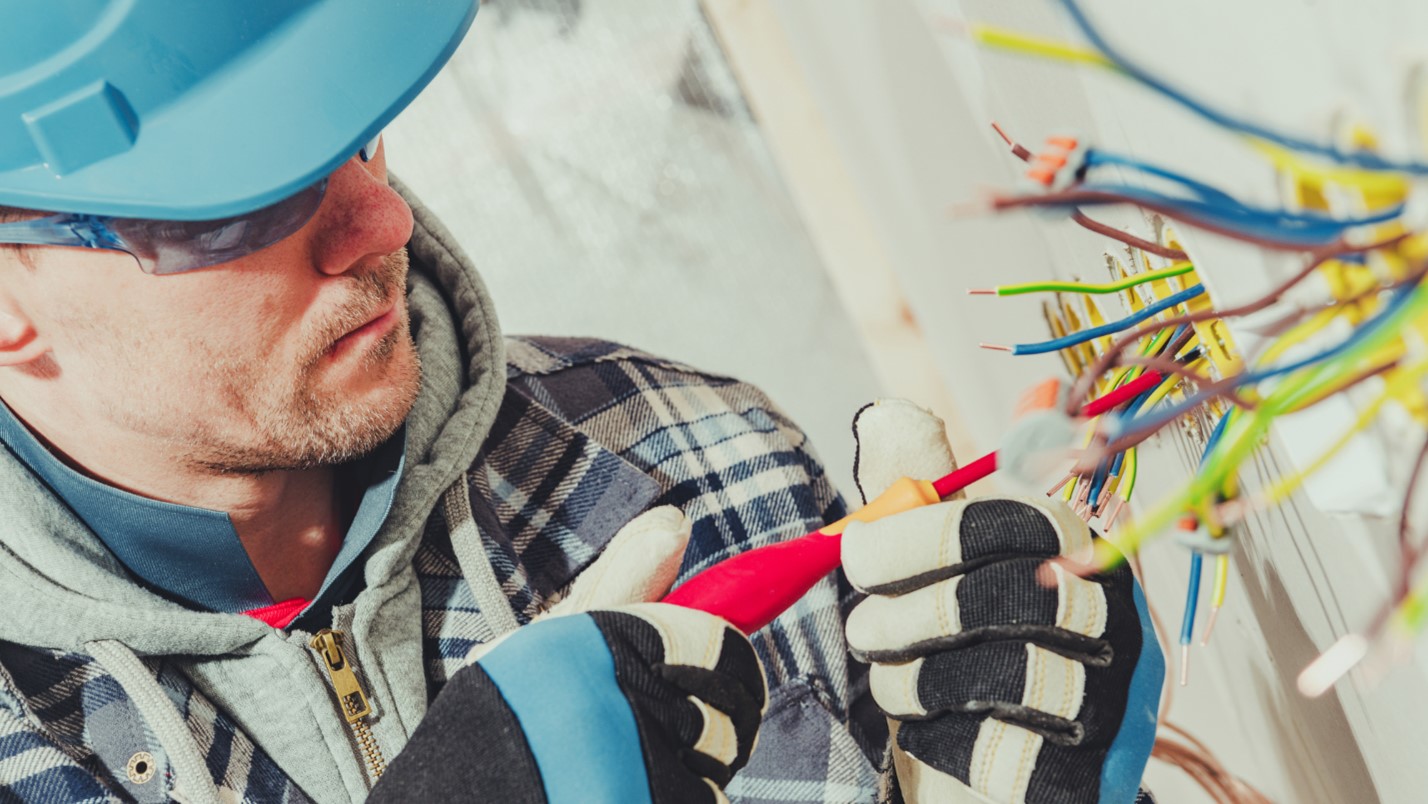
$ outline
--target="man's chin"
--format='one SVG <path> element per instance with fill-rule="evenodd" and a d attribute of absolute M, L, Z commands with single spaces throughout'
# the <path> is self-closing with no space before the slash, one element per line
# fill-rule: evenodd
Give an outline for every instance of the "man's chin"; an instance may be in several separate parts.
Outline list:
<path fill-rule="evenodd" d="M 381 368 L 339 378 L 315 377 L 313 381 L 327 387 L 311 388 L 302 398 L 294 400 L 259 428 L 265 433 L 261 445 L 219 453 L 199 463 L 208 470 L 226 474 L 265 474 L 270 472 L 304 470 L 347 463 L 367 455 L 391 438 L 405 421 L 415 403 L 421 384 L 421 365 L 414 348 L 406 338 L 406 344 L 399 344 Z"/>

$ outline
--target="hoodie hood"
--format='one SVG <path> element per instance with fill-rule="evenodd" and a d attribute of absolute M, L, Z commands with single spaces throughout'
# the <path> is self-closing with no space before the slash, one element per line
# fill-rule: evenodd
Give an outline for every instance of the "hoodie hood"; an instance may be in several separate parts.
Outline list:
<path fill-rule="evenodd" d="M 0 617 L 0 639 L 33 647 L 75 651 L 91 641 L 119 641 L 140 655 L 216 656 L 234 653 L 274 632 L 269 626 L 244 615 L 193 611 L 140 587 L 91 531 L 8 450 L 0 449 L 0 611 L 25 612 L 25 617 Z M 407 466 L 385 524 L 366 552 L 365 580 L 375 606 L 386 596 L 386 588 L 409 564 L 424 523 L 444 490 L 471 466 L 494 421 L 505 386 L 504 350 L 497 319 L 485 286 L 446 228 L 395 178 L 393 184 L 413 206 L 415 227 L 409 247 L 411 262 L 408 290 L 412 330 L 423 365 L 422 390 L 407 420 Z"/>

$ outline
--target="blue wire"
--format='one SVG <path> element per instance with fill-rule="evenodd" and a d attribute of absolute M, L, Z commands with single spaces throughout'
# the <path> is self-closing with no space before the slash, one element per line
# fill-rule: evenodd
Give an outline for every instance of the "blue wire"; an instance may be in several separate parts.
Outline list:
<path fill-rule="evenodd" d="M 1206 442 L 1200 461 L 1200 465 L 1203 466 L 1208 457 L 1221 438 L 1227 427 L 1231 411 L 1227 410 L 1221 417 Z"/>
<path fill-rule="evenodd" d="M 1111 193 L 1124 198 L 1126 203 L 1164 206 L 1171 210 L 1169 214 L 1193 222 L 1201 220 L 1263 239 L 1311 247 L 1325 245 L 1341 237 L 1347 230 L 1355 227 L 1372 225 L 1396 218 L 1402 213 L 1402 206 L 1397 206 L 1364 218 L 1340 219 L 1309 213 L 1293 213 L 1281 210 L 1265 210 L 1249 207 L 1237 202 L 1234 206 L 1218 205 L 1195 199 L 1177 198 L 1143 188 L 1121 184 L 1085 183 L 1078 188 L 1083 191 Z M 1058 199 L 1052 197 L 1038 203 L 1045 206 L 1093 206 L 1123 203 L 1118 199 L 1088 201 L 1083 199 Z"/>
<path fill-rule="evenodd" d="M 1209 121 L 1215 124 L 1300 152 L 1313 154 L 1367 170 L 1404 172 L 1421 175 L 1428 174 L 1428 164 L 1417 162 L 1403 162 L 1387 159 L 1369 151 L 1362 150 L 1347 152 L 1332 146 L 1281 133 L 1260 125 L 1212 108 L 1167 84 L 1127 59 L 1123 54 L 1112 48 L 1088 20 L 1075 0 L 1062 0 L 1063 5 L 1089 42 L 1124 73 Z"/>
<path fill-rule="evenodd" d="M 1085 184 L 1080 188 L 1089 191 L 1105 191 L 1188 208 L 1195 214 L 1237 219 L 1256 220 L 1272 225 L 1280 225 L 1336 234 L 1355 227 L 1375 225 L 1396 219 L 1403 213 L 1404 206 L 1399 204 L 1360 218 L 1338 218 L 1314 212 L 1299 213 L 1281 209 L 1262 209 L 1234 201 L 1231 209 L 1226 210 L 1202 200 L 1176 198 L 1139 187 L 1113 184 Z"/>
<path fill-rule="evenodd" d="M 1101 490 L 1111 475 L 1118 475 L 1125 459 L 1125 450 L 1115 455 L 1113 460 L 1108 463 L 1103 462 L 1093 477 L 1093 481 L 1088 497 L 1089 501 L 1099 499 Z M 1163 383 L 1143 392 L 1130 401 L 1118 414 L 1121 419 L 1131 418 Z M 1157 356 L 1163 355 L 1170 344 L 1175 343 L 1189 326 L 1188 324 L 1179 324 L 1156 352 Z M 1170 382 L 1168 376 L 1164 382 Z"/>
<path fill-rule="evenodd" d="M 1018 355 L 1039 354 L 1056 351 L 1130 328 L 1137 325 L 1167 309 L 1177 306 L 1204 293 L 1203 286 L 1198 284 L 1156 302 L 1125 318 L 1059 338 L 1037 343 L 1018 344 L 1013 347 L 1013 354 Z"/>
<path fill-rule="evenodd" d="M 1105 482 L 1109 479 L 1109 475 L 1118 473 L 1123 463 L 1125 452 L 1116 453 L 1112 462 L 1102 462 L 1093 478 L 1088 500 L 1097 500 Z M 1143 392 L 1129 402 L 1120 413 L 1120 417 L 1133 416 L 1159 386 L 1158 385 Z M 1179 335 L 1179 331 L 1186 325 L 1181 325 L 1166 343 L 1172 343 Z"/>
<path fill-rule="evenodd" d="M 1100 496 L 1101 491 L 1108 477 L 1110 466 L 1109 460 L 1102 460 L 1094 473 L 1087 499 L 1088 503 L 1094 509 Z"/>
<path fill-rule="evenodd" d="M 1085 162 L 1088 167 L 1111 165 L 1127 167 L 1181 184 L 1206 200 L 1215 199 L 1225 203 L 1234 204 L 1238 202 L 1227 193 L 1183 174 L 1124 155 L 1096 149 L 1088 149 L 1085 155 Z"/>
<path fill-rule="evenodd" d="M 1181 645 L 1189 645 L 1192 640 L 1195 620 L 1197 612 L 1203 562 L 1203 555 L 1196 550 L 1191 556 L 1190 576 L 1187 586 L 1187 594 L 1184 614 L 1179 641 Z"/>
<path fill-rule="evenodd" d="M 1203 567 L 1203 553 L 1192 550 L 1189 580 L 1187 586 L 1187 594 L 1184 614 L 1181 627 L 1180 645 L 1189 645 L 1192 641 L 1195 622 L 1197 614 L 1199 594 Z M 1202 466 L 1224 433 L 1230 417 L 1230 411 L 1226 411 L 1222 416 L 1208 438 L 1200 460 Z"/>
<path fill-rule="evenodd" d="M 1243 374 L 1235 378 L 1234 388 L 1256 383 L 1310 366 L 1343 353 L 1382 326 L 1396 310 L 1406 304 L 1416 286 L 1408 284 L 1396 291 L 1378 315 L 1358 327 L 1343 341 L 1323 351 L 1292 363 Z M 1153 428 L 1188 412 L 1211 397 L 1211 393 L 1202 392 L 1189 397 L 1178 404 L 1130 422 L 1129 427 L 1123 427 L 1113 434 L 1113 441 L 1139 434 L 1147 429 Z"/>
<path fill-rule="evenodd" d="M 1342 219 L 1315 212 L 1300 213 L 1282 209 L 1270 210 L 1258 209 L 1245 204 L 1227 193 L 1183 174 L 1121 154 L 1091 149 L 1086 153 L 1086 163 L 1088 167 L 1104 165 L 1122 166 L 1177 183 L 1199 196 L 1202 201 L 1216 202 L 1251 213 L 1273 216 L 1288 220 L 1300 221 L 1313 224 L 1321 223 L 1346 227 L 1378 223 L 1400 216 L 1403 210 L 1401 205 L 1386 209 L 1364 219 Z"/>

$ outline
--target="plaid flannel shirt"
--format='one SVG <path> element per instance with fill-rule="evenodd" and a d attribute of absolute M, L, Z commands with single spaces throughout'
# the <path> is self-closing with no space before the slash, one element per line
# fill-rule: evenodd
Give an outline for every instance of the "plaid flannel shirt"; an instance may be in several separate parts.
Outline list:
<path fill-rule="evenodd" d="M 680 507 L 694 523 L 681 578 L 746 549 L 802 534 L 844 514 L 844 507 L 802 434 L 757 388 L 601 341 L 544 338 L 508 340 L 508 385 L 495 426 L 467 478 L 481 539 L 509 604 L 522 624 L 551 602 L 626 521 L 650 506 L 669 504 Z M 887 734 L 866 692 L 866 668 L 848 658 L 841 623 L 853 593 L 838 576 L 826 578 L 785 615 L 752 638 L 769 676 L 770 702 L 757 752 L 726 789 L 733 802 L 867 802 L 878 798 Z M 162 749 L 133 701 L 94 658 L 0 642 L 0 801 L 165 801 L 174 786 Z M 308 800 L 270 758 L 192 685 L 174 661 L 148 661 L 162 688 L 184 718 L 216 783 L 237 801 L 298 802 Z M 440 508 L 431 514 L 414 560 L 421 589 L 425 660 L 430 694 L 434 696 L 473 645 L 489 637 L 489 628 L 455 558 Z M 126 766 L 138 750 L 148 751 L 159 770 L 159 784 L 130 782 Z"/>

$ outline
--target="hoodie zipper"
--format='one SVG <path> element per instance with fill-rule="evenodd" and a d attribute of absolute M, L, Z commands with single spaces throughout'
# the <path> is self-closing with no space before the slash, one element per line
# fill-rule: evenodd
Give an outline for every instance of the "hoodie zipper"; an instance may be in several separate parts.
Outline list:
<path fill-rule="evenodd" d="M 341 643 L 342 631 L 322 629 L 313 636 L 308 644 L 319 656 L 330 677 L 344 717 L 352 732 L 360 753 L 370 772 L 374 782 L 381 778 L 387 766 L 381 750 L 371 732 L 367 719 L 372 711 L 366 694 Z"/>

